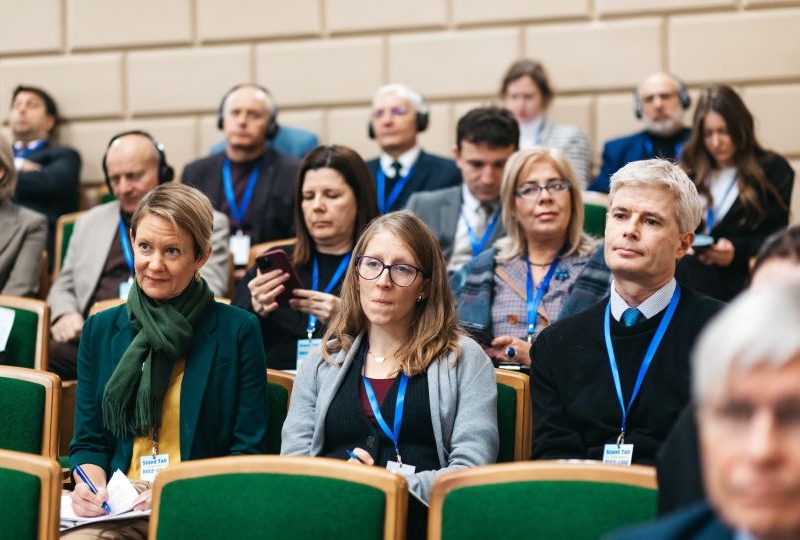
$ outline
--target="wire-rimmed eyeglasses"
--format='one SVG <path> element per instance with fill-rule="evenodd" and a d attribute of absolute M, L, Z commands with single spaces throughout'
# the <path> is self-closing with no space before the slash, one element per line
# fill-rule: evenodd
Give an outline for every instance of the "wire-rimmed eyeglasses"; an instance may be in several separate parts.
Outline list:
<path fill-rule="evenodd" d="M 523 185 L 515 191 L 515 196 L 527 199 L 537 199 L 544 190 L 553 193 L 559 193 L 564 192 L 570 189 L 570 182 L 563 180 L 560 181 L 556 181 L 543 185 L 531 182 Z"/>
<path fill-rule="evenodd" d="M 418 274 L 427 275 L 424 271 L 412 265 L 403 263 L 399 264 L 388 265 L 378 259 L 368 256 L 361 256 L 356 259 L 356 270 L 360 277 L 367 280 L 377 280 L 383 273 L 388 268 L 390 280 L 396 285 L 402 287 L 407 287 L 413 284 Z"/>

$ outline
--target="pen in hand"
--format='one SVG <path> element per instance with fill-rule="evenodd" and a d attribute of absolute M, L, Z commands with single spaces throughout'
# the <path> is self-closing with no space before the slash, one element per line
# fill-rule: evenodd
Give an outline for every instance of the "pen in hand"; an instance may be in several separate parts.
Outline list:
<path fill-rule="evenodd" d="M 96 495 L 99 491 L 97 489 L 81 467 L 80 465 L 76 465 L 74 471 L 79 477 L 88 487 L 92 493 Z M 107 502 L 103 502 L 102 507 L 107 513 L 111 513 L 111 509 Z"/>
<path fill-rule="evenodd" d="M 350 458 L 354 459 L 360 463 L 365 464 L 365 462 L 356 454 L 352 451 L 352 450 L 348 449 L 346 451 Z"/>

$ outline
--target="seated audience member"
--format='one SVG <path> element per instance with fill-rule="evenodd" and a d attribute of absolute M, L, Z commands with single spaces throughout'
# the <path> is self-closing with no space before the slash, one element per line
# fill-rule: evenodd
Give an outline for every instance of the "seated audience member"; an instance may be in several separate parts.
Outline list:
<path fill-rule="evenodd" d="M 505 169 L 501 190 L 502 214 L 507 236 L 466 264 L 452 279 L 459 321 L 470 331 L 482 331 L 496 337 L 489 343 L 484 343 L 488 355 L 495 360 L 530 365 L 530 347 L 540 330 L 559 318 L 561 309 L 597 246 L 583 231 L 583 206 L 580 186 L 563 153 L 557 149 L 535 147 L 512 155 Z M 604 282 L 606 286 L 585 308 L 605 297 L 610 277 L 607 267 Z"/>
<path fill-rule="evenodd" d="M 592 154 L 588 136 L 578 128 L 555 122 L 545 115 L 555 95 L 544 66 L 536 61 L 523 59 L 513 63 L 506 72 L 501 83 L 500 96 L 506 109 L 512 112 L 519 125 L 520 131 L 519 148 L 525 150 L 535 146 L 554 147 L 563 151 L 576 174 L 581 189 L 585 188 L 591 180 L 592 168 Z"/>
<path fill-rule="evenodd" d="M 150 471 L 156 458 L 167 465 L 156 465 L 157 470 L 181 461 L 244 454 L 260 454 L 266 452 L 267 412 L 265 357 L 255 316 L 217 301 L 199 271 L 210 256 L 213 213 L 209 200 L 199 191 L 177 183 L 158 186 L 144 197 L 131 218 L 130 236 L 137 271 L 127 304 L 103 311 L 87 320 L 80 345 L 76 402 L 75 436 L 70 444 L 70 469 L 80 466 L 97 489 L 96 494 L 75 474 L 76 487 L 71 495 L 73 512 L 82 517 L 104 516 L 102 503 L 108 501 L 107 481 L 118 468 L 143 492 L 158 473 Z M 146 538 L 148 518 L 90 525 L 97 538 Z M 77 530 L 74 536 L 84 539 L 87 529 Z M 137 509 L 149 508 L 149 497 Z"/>
<path fill-rule="evenodd" d="M 225 151 L 189 163 L 182 172 L 182 182 L 200 189 L 210 198 L 215 209 L 229 217 L 231 232 L 229 244 L 236 266 L 243 267 L 247 263 L 251 245 L 273 240 L 288 238 L 294 235 L 292 219 L 293 185 L 297 170 L 297 161 L 278 152 L 268 143 L 278 131 L 275 115 L 276 105 L 270 93 L 264 88 L 254 84 L 246 83 L 234 86 L 223 98 L 217 125 L 224 130 L 226 141 Z"/>
<path fill-rule="evenodd" d="M 457 123 L 455 157 L 464 182 L 459 185 L 435 191 L 413 194 L 406 207 L 421 217 L 436 236 L 446 258 L 449 272 L 454 272 L 504 235 L 500 199 L 500 187 L 504 168 L 507 160 L 517 149 L 519 133 L 516 123 L 509 112 L 496 107 L 486 107 L 470 110 Z"/>
<path fill-rule="evenodd" d="M 657 469 L 659 481 L 658 500 L 659 514 L 665 514 L 704 498 L 701 476 L 697 443 L 697 431 L 694 407 L 688 405 L 659 451 L 657 458 Z M 796 226 L 775 234 L 766 241 L 758 255 L 753 267 L 751 283 L 751 288 L 762 288 L 772 283 L 800 281 L 800 227 Z"/>
<path fill-rule="evenodd" d="M 753 117 L 738 94 L 728 85 L 712 85 L 703 91 L 695 111 L 692 135 L 687 142 L 682 157 L 682 163 L 694 181 L 705 204 L 704 234 L 711 236 L 714 242 L 709 248 L 687 256 L 679 263 L 677 277 L 695 290 L 724 301 L 730 300 L 745 287 L 749 277 L 749 264 L 768 235 L 788 225 L 794 174 L 793 169 L 783 157 L 762 148 L 756 138 Z"/>
<path fill-rule="evenodd" d="M 429 105 L 422 95 L 403 84 L 389 84 L 379 88 L 373 98 L 371 117 L 368 127 L 369 137 L 377 141 L 380 148 L 380 155 L 366 163 L 376 182 L 379 210 L 383 213 L 403 208 L 411 195 L 416 192 L 436 190 L 461 184 L 461 175 L 452 160 L 426 153 L 418 144 L 418 134 L 426 130 L 429 122 Z"/>
<path fill-rule="evenodd" d="M 12 199 L 17 181 L 17 172 L 15 166 L 11 145 L 0 135 L 0 294 L 12 296 L 35 296 L 39 291 L 42 254 L 45 251 L 48 231 L 46 217 L 39 213 L 15 204 Z"/>
<path fill-rule="evenodd" d="M 342 306 L 327 328 L 322 347 L 303 362 L 295 379 L 288 416 L 282 430 L 282 454 L 325 456 L 387 468 L 403 474 L 412 493 L 427 502 L 432 481 L 442 472 L 493 463 L 496 459 L 499 443 L 496 410 L 496 384 L 493 366 L 480 347 L 468 337 L 460 336 L 444 260 L 434 236 L 420 219 L 407 210 L 383 215 L 370 224 L 357 243 L 342 288 Z"/>
<path fill-rule="evenodd" d="M 133 249 L 128 236 L 131 216 L 142 198 L 160 184 L 170 181 L 174 175 L 172 167 L 167 162 L 163 147 L 146 132 L 130 131 L 120 133 L 111 138 L 102 162 L 106 183 L 116 199 L 91 209 L 79 217 L 75 224 L 64 264 L 47 297 L 47 302 L 51 309 L 51 335 L 49 368 L 63 379 L 75 379 L 78 344 L 85 319 L 94 302 L 113 298 L 125 298 L 135 276 Z M 229 229 L 226 217 L 217 211 L 213 217 L 212 253 L 202 270 L 204 277 L 215 295 L 226 296 L 228 287 L 228 260 L 227 241 Z"/>
<path fill-rule="evenodd" d="M 700 502 L 656 521 L 612 536 L 616 540 L 645 538 L 654 540 L 745 539 L 759 540 L 800 538 L 800 338 L 800 282 L 773 283 L 743 293 L 703 330 L 693 355 L 693 397 L 696 403 L 704 486 L 708 495 L 708 502 Z"/>
<path fill-rule="evenodd" d="M 54 259 L 55 222 L 61 215 L 78 210 L 81 161 L 80 155 L 72 148 L 56 145 L 54 141 L 59 119 L 56 103 L 46 91 L 37 87 L 19 85 L 13 91 L 9 123 L 13 137 L 14 155 L 18 178 L 14 199 L 19 204 L 45 215 L 48 221 L 48 252 L 51 269 Z"/>
<path fill-rule="evenodd" d="M 642 121 L 645 130 L 609 141 L 604 144 L 600 172 L 588 189 L 608 193 L 611 176 L 624 165 L 632 161 L 656 158 L 675 160 L 680 158 L 683 145 L 691 131 L 683 125 L 684 112 L 691 104 L 691 97 L 688 90 L 681 80 L 672 74 L 658 72 L 650 75 L 634 91 L 634 110 L 636 117 Z"/>
<path fill-rule="evenodd" d="M 264 272 L 251 268 L 237 287 L 231 303 L 259 315 L 269 368 L 295 369 L 304 355 L 318 347 L 327 324 L 340 308 L 339 294 L 344 273 L 351 262 L 351 251 L 362 231 L 378 214 L 374 184 L 363 160 L 356 152 L 346 146 L 321 146 L 314 150 L 301 162 L 295 197 L 295 228 L 298 232 L 296 245 L 285 248 L 305 288 L 295 290 L 289 306 L 279 306 L 275 298 L 284 290 L 289 274 L 278 269 Z"/>
<path fill-rule="evenodd" d="M 676 282 L 674 275 L 676 263 L 690 248 L 703 209 L 695 186 L 679 167 L 663 159 L 632 162 L 613 175 L 604 245 L 606 263 L 614 276 L 609 298 L 579 314 L 562 319 L 542 331 L 531 348 L 531 374 L 533 413 L 533 459 L 573 458 L 602 460 L 606 462 L 653 464 L 656 452 L 689 399 L 689 352 L 702 326 L 722 306 L 719 302 L 696 293 Z"/>

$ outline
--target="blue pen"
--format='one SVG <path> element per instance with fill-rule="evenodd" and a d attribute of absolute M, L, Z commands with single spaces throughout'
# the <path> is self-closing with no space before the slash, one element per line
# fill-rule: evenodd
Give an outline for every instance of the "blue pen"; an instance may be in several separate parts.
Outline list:
<path fill-rule="evenodd" d="M 80 465 L 76 465 L 74 470 L 82 481 L 89 487 L 90 491 L 94 494 L 98 493 L 97 489 L 83 470 Z M 102 507 L 106 512 L 111 513 L 111 509 L 107 502 L 103 502 Z"/>
<path fill-rule="evenodd" d="M 364 464 L 365 462 L 356 455 L 352 450 L 348 449 L 346 451 L 350 458 L 357 460 L 360 463 Z"/>

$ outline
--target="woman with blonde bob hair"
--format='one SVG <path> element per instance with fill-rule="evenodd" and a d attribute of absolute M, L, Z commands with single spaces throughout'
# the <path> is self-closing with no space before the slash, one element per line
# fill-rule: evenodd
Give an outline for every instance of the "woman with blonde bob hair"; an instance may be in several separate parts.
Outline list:
<path fill-rule="evenodd" d="M 496 416 L 496 387 L 493 367 L 477 343 L 459 333 L 445 265 L 437 240 L 425 224 L 412 212 L 400 211 L 379 217 L 369 225 L 353 249 L 353 261 L 346 274 L 341 293 L 341 308 L 328 325 L 322 347 L 302 363 L 296 376 L 289 411 L 282 433 L 282 453 L 340 458 L 399 471 L 407 478 L 410 492 L 427 501 L 431 483 L 440 472 L 495 462 L 499 443 Z"/>
<path fill-rule="evenodd" d="M 501 188 L 502 219 L 507 235 L 462 268 L 452 279 L 459 320 L 472 333 L 485 336 L 483 344 L 488 355 L 498 362 L 518 362 L 523 365 L 530 366 L 529 347 L 542 328 L 557 320 L 578 279 L 595 282 L 598 302 L 607 291 L 609 276 L 607 267 L 595 268 L 586 264 L 597 249 L 597 243 L 583 231 L 584 210 L 580 184 L 562 151 L 553 148 L 535 147 L 513 154 L 506 163 Z"/>

